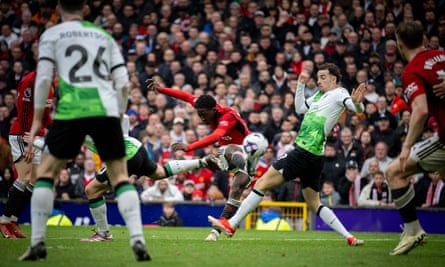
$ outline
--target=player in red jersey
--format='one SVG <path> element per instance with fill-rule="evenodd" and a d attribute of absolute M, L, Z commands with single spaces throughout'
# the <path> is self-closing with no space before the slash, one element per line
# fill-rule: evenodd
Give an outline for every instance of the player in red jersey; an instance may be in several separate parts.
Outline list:
<path fill-rule="evenodd" d="M 173 151 L 179 150 L 188 151 L 206 147 L 217 142 L 217 146 L 222 147 L 232 144 L 241 145 L 244 139 L 249 133 L 246 123 L 235 109 L 219 105 L 213 97 L 209 95 L 202 95 L 198 97 L 183 91 L 170 88 L 161 87 L 157 81 L 153 80 L 147 80 L 149 90 L 153 90 L 173 97 L 189 103 L 196 109 L 199 116 L 203 122 L 208 125 L 214 131 L 207 136 L 191 144 L 178 143 L 172 144 Z M 232 183 L 228 199 L 222 212 L 221 217 L 229 219 L 234 214 L 240 205 L 240 199 L 244 189 L 249 185 L 251 179 L 245 179 L 243 178 L 235 178 Z M 214 241 L 218 240 L 220 231 L 214 228 L 205 240 Z"/>
<path fill-rule="evenodd" d="M 423 45 L 423 26 L 417 22 L 401 23 L 396 32 L 398 48 L 402 57 L 409 62 L 402 75 L 402 84 L 405 96 L 412 106 L 412 113 L 409 125 L 409 129 L 399 157 L 390 164 L 386 171 L 386 175 L 396 207 L 401 215 L 404 223 L 404 228 L 400 242 L 390 253 L 390 255 L 398 255 L 405 254 L 417 246 L 426 242 L 427 237 L 418 220 L 414 201 L 415 193 L 409 179 L 412 174 L 439 170 L 444 174 L 445 158 L 445 100 L 435 94 L 433 87 L 441 82 L 439 77 L 445 75 L 445 50 L 426 50 Z M 429 115 L 434 116 L 438 124 L 438 133 L 423 141 L 416 143 L 416 141 L 421 134 Z"/>
<path fill-rule="evenodd" d="M 18 177 L 9 191 L 9 195 L 3 215 L 0 218 L 0 230 L 5 238 L 25 238 L 25 235 L 20 231 L 17 220 L 20 215 L 30 202 L 31 195 L 33 190 L 33 185 L 36 178 L 36 169 L 40 161 L 41 150 L 35 150 L 33 160 L 29 163 L 25 161 L 24 156 L 25 147 L 29 144 L 24 140 L 25 132 L 29 132 L 32 124 L 34 109 L 34 89 L 36 72 L 32 71 L 25 76 L 18 85 L 18 95 L 16 104 L 17 110 L 17 118 L 11 126 L 10 130 L 9 141 L 11 148 L 14 164 Z M 45 133 L 45 129 L 52 121 L 50 114 L 50 110 L 53 92 L 51 89 L 48 98 L 48 105 L 44 117 L 43 125 L 38 134 L 42 139 Z"/>

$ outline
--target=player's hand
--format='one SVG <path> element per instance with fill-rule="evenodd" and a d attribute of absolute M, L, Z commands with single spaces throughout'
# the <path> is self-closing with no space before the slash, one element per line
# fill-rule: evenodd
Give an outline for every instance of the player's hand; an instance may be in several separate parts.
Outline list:
<path fill-rule="evenodd" d="M 175 143 L 171 145 L 173 151 L 175 152 L 179 150 L 186 151 L 186 146 L 187 148 L 186 144 L 182 143 Z"/>
<path fill-rule="evenodd" d="M 32 144 L 32 140 L 30 134 L 30 132 L 25 132 L 25 134 L 23 136 L 23 140 L 25 143 Z"/>
<path fill-rule="evenodd" d="M 439 76 L 438 79 L 442 81 L 441 83 L 434 85 L 433 86 L 433 93 L 438 97 L 442 99 L 445 98 L 445 76 Z"/>
<path fill-rule="evenodd" d="M 302 71 L 299 76 L 298 78 L 298 82 L 305 84 L 309 79 L 310 77 L 308 72 L 304 71 Z"/>
<path fill-rule="evenodd" d="M 358 87 L 352 90 L 351 95 L 351 100 L 355 103 L 357 104 L 363 102 L 366 89 L 366 87 L 365 83 L 361 83 Z"/>
<path fill-rule="evenodd" d="M 402 172 L 405 172 L 407 160 L 408 160 L 410 151 L 410 148 L 404 145 L 403 144 L 401 152 L 399 156 L 400 168 Z"/>
<path fill-rule="evenodd" d="M 150 90 L 155 91 L 157 94 L 159 91 L 160 86 L 159 82 L 154 79 L 147 79 L 146 81 L 147 85 L 147 89 Z"/>
<path fill-rule="evenodd" d="M 25 147 L 24 154 L 24 159 L 26 163 L 32 163 L 34 157 L 35 151 L 34 147 L 33 146 L 33 142 L 34 138 L 28 131 L 28 133 L 24 135 L 27 136 L 28 142 L 27 141 L 28 145 Z"/>

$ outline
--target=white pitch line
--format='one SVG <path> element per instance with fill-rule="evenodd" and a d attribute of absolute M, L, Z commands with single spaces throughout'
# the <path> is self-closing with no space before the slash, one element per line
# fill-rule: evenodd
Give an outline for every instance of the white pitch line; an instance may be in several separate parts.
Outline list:
<path fill-rule="evenodd" d="M 315 241 L 342 241 L 345 239 L 335 238 L 316 238 L 312 239 L 304 238 L 295 238 L 275 239 L 253 238 L 224 238 L 219 241 L 234 241 L 232 242 L 241 241 L 278 241 L 276 240 L 287 242 Z M 192 241 L 200 241 L 200 240 L 204 241 L 204 238 L 187 238 L 167 237 L 163 237 L 156 236 L 152 237 L 146 237 L 147 240 L 173 240 L 177 241 L 181 240 Z M 372 242 L 391 242 L 399 240 L 398 238 L 376 238 L 368 239 L 364 238 L 365 242 L 371 241 Z M 47 238 L 47 240 L 79 240 L 80 243 L 80 238 L 60 237 L 55 238 Z M 433 240 L 429 239 L 427 243 L 444 243 L 445 239 L 435 239 Z M 125 240 L 128 238 L 113 238 L 116 240 Z M 86 243 L 85 241 L 81 243 Z"/>

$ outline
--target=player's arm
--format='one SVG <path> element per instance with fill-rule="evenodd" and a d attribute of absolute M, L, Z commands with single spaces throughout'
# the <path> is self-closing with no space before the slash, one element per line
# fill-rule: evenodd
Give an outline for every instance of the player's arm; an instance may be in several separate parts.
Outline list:
<path fill-rule="evenodd" d="M 445 75 L 440 75 L 438 78 L 441 82 L 438 84 L 433 85 L 433 93 L 438 97 L 442 99 L 445 98 Z"/>
<path fill-rule="evenodd" d="M 342 104 L 348 109 L 355 112 L 362 112 L 364 111 L 364 107 L 363 103 L 366 87 L 364 83 L 361 83 L 357 88 L 352 90 L 350 98 L 349 96 L 343 98 Z"/>
<path fill-rule="evenodd" d="M 216 129 L 209 135 L 204 138 L 203 138 L 198 141 L 191 144 L 187 145 L 185 151 L 190 151 L 205 147 L 216 142 L 223 136 L 227 133 L 228 130 L 221 128 L 217 127 L 219 128 Z"/>
<path fill-rule="evenodd" d="M 122 114 L 124 114 L 126 110 L 128 101 L 128 93 L 129 81 L 128 72 L 123 58 L 119 48 L 115 42 L 111 42 L 111 47 L 112 51 L 111 56 L 111 67 L 110 71 L 114 82 L 114 87 L 118 93 L 117 96 L 118 98 L 119 112 L 122 120 Z"/>
<path fill-rule="evenodd" d="M 304 93 L 305 85 L 309 78 L 309 74 L 303 71 L 300 75 L 298 79 L 297 87 L 294 100 L 296 114 L 302 114 L 306 112 L 309 108 L 313 98 L 305 99 Z"/>
<path fill-rule="evenodd" d="M 214 143 L 227 134 L 232 128 L 236 126 L 237 122 L 237 120 L 230 114 L 226 114 L 220 118 L 219 121 L 217 128 L 209 135 L 205 137 L 194 143 L 187 145 L 186 150 L 187 151 L 196 150 L 194 149 L 202 148 Z"/>
<path fill-rule="evenodd" d="M 195 96 L 187 92 L 182 91 L 177 89 L 163 87 L 159 87 L 159 92 L 184 101 L 189 103 L 193 106 L 195 105 L 193 101 L 197 98 Z"/>
<path fill-rule="evenodd" d="M 146 80 L 147 84 L 147 89 L 155 91 L 157 93 L 159 92 L 170 96 L 181 100 L 192 104 L 193 107 L 194 105 L 194 101 L 197 97 L 189 93 L 176 89 L 164 87 L 161 87 L 160 83 L 156 80 L 152 79 L 148 79 Z"/>
<path fill-rule="evenodd" d="M 419 94 L 413 99 L 411 104 L 412 110 L 409 126 L 408 132 L 405 140 L 402 146 L 410 149 L 412 145 L 416 142 L 417 138 L 421 135 L 426 121 L 428 117 L 428 107 L 426 98 L 426 94 Z"/>
<path fill-rule="evenodd" d="M 38 65 L 38 71 L 36 76 L 36 80 L 34 96 L 34 111 L 33 124 L 31 128 L 30 133 L 32 137 L 36 135 L 40 129 L 42 123 L 42 119 L 45 112 L 48 95 L 50 89 L 52 78 L 53 69 L 54 63 L 50 60 L 40 59 Z"/>

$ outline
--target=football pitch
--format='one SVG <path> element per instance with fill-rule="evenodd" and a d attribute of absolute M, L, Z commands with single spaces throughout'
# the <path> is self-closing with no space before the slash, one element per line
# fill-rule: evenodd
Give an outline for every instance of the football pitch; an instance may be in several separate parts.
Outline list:
<path fill-rule="evenodd" d="M 114 240 L 110 242 L 80 242 L 79 239 L 92 235 L 91 226 L 63 227 L 48 227 L 46 244 L 48 255 L 45 262 L 18 262 L 17 258 L 24 252 L 29 244 L 30 226 L 21 226 L 28 238 L 12 240 L 0 238 L 0 266 L 10 267 L 17 266 L 64 266 L 87 267 L 116 266 L 120 267 L 129 266 L 151 266 L 174 267 L 178 266 L 203 267 L 259 267 L 266 266 L 271 267 L 302 266 L 313 267 L 360 266 L 385 266 L 392 267 L 401 266 L 405 267 L 412 266 L 442 266 L 445 261 L 445 235 L 429 235 L 428 243 L 411 251 L 408 255 L 396 256 L 389 256 L 389 252 L 398 242 L 400 234 L 386 233 L 354 233 L 357 237 L 365 240 L 365 245 L 361 247 L 349 247 L 346 243 L 337 233 L 321 231 L 294 232 L 283 232 L 247 230 L 238 230 L 233 239 L 222 236 L 218 242 L 203 241 L 211 228 L 144 228 L 144 233 L 152 262 L 136 262 L 133 254 L 129 245 L 129 239 L 126 227 L 111 227 Z"/>

